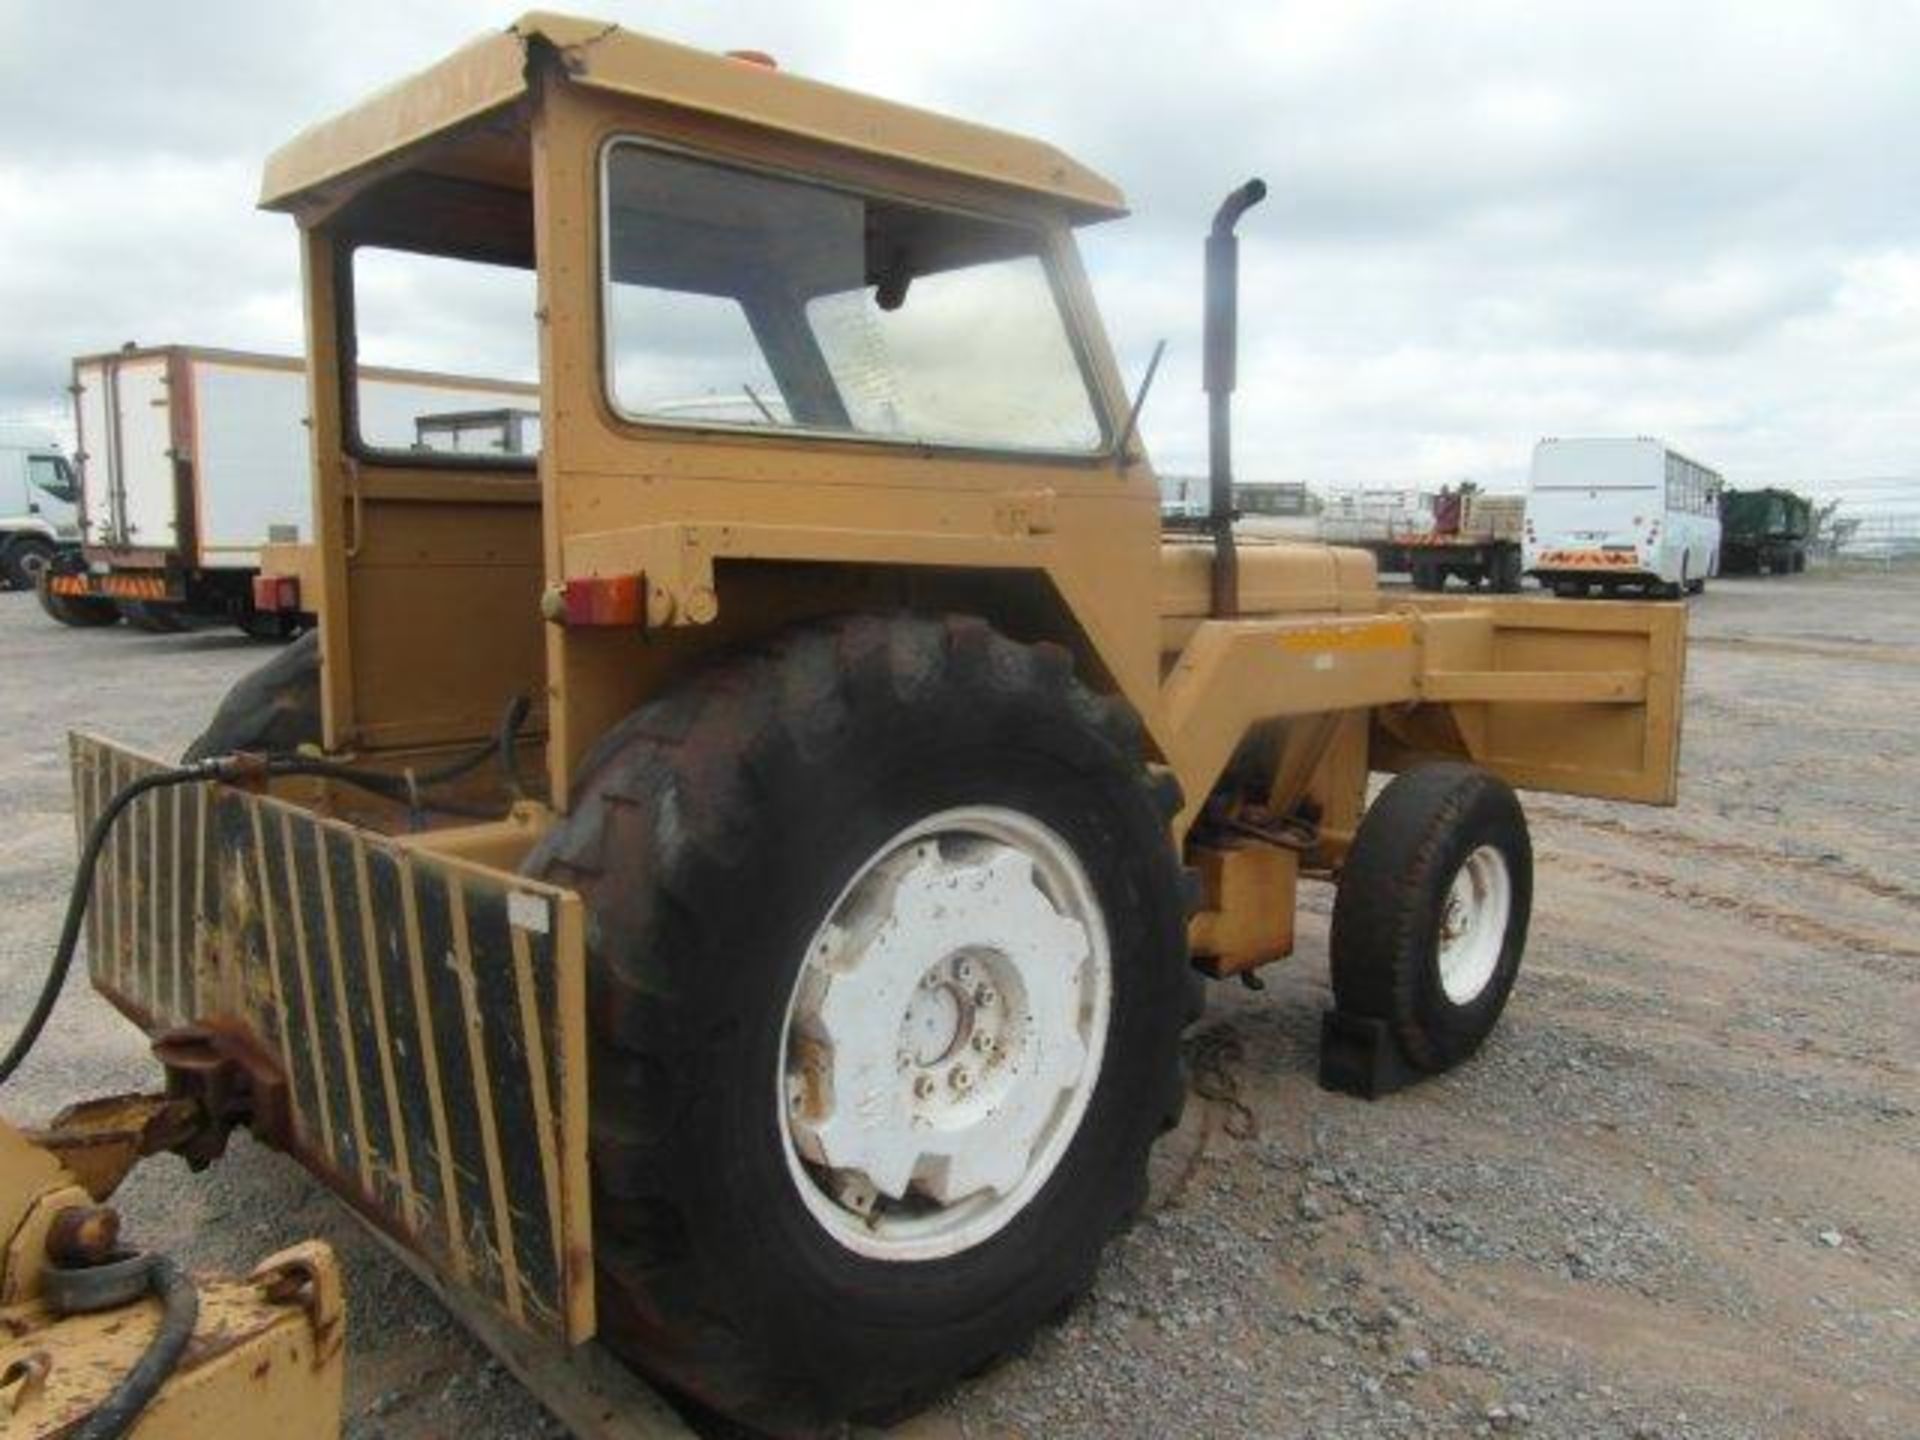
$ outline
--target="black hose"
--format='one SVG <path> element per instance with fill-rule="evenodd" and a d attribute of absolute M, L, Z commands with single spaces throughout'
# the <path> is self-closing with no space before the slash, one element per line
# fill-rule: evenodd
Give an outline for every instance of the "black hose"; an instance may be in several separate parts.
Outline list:
<path fill-rule="evenodd" d="M 527 794 L 519 774 L 517 751 L 517 735 L 531 707 L 531 702 L 526 695 L 517 695 L 509 704 L 502 716 L 494 744 L 499 758 L 503 779 L 509 793 L 515 801 L 526 800 Z"/>
<path fill-rule="evenodd" d="M 498 734 L 471 754 L 438 769 L 407 777 L 346 765 L 315 756 L 288 755 L 212 757 L 135 778 L 113 795 L 92 824 L 82 849 L 54 957 L 31 1013 L 0 1062 L 0 1086 L 6 1083 L 31 1052 L 52 1013 L 68 977 L 93 884 L 94 870 L 111 826 L 133 801 L 154 790 L 201 781 L 303 775 L 338 780 L 418 811 L 421 791 L 470 773 L 496 754 L 500 756 L 514 797 L 524 798 L 515 763 L 514 740 L 531 706 L 525 696 L 516 696 L 504 711 Z M 496 812 L 439 800 L 432 808 L 466 817 L 490 820 L 501 818 Z"/>
<path fill-rule="evenodd" d="M 66 981 L 92 889 L 92 875 L 112 823 L 135 799 L 152 791 L 197 780 L 217 778 L 222 761 L 206 761 L 138 777 L 115 793 L 91 826 L 80 857 L 54 958 L 32 1011 L 0 1064 L 0 1085 L 5 1083 L 30 1053 L 51 1014 Z"/>
<path fill-rule="evenodd" d="M 198 1314 L 198 1295 L 190 1278 L 165 1256 L 156 1255 L 151 1258 L 149 1280 L 152 1291 L 162 1302 L 162 1319 L 154 1337 L 135 1365 L 125 1374 L 107 1398 L 71 1434 L 73 1440 L 117 1440 L 129 1434 L 142 1413 L 173 1372 L 192 1337 Z"/>

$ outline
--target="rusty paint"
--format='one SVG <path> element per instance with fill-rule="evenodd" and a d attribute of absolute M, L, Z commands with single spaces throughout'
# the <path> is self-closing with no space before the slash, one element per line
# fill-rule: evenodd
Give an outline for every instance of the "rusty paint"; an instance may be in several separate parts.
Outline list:
<path fill-rule="evenodd" d="M 47 1235 L 46 1254 L 48 1260 L 57 1265 L 72 1267 L 97 1265 L 110 1257 L 116 1248 L 120 1233 L 120 1216 L 111 1207 L 102 1205 L 68 1207 L 55 1215 Z"/>

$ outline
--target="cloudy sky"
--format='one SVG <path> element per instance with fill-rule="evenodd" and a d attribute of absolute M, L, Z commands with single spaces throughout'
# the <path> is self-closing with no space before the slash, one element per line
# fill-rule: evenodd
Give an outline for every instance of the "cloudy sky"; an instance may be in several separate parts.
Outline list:
<path fill-rule="evenodd" d="M 790 70 L 1048 137 L 1118 181 L 1135 217 L 1088 231 L 1083 241 L 1124 369 L 1137 376 L 1157 337 L 1171 350 L 1142 428 L 1163 471 L 1201 468 L 1205 417 L 1198 388 L 1199 238 L 1220 192 L 1249 175 L 1264 176 L 1274 197 L 1246 221 L 1238 436 L 1243 475 L 1334 483 L 1518 482 L 1540 434 L 1654 433 L 1744 483 L 1856 481 L 1859 495 L 1919 497 L 1920 461 L 1920 0 L 1537 3 L 1162 3 L 990 0 L 932 10 L 876 0 L 600 1 L 595 14 L 698 46 L 767 48 Z M 138 338 L 295 352 L 301 343 L 292 222 L 252 210 L 261 160 L 283 138 L 515 12 L 417 0 L 336 0 L 310 6 L 123 0 L 0 0 L 0 417 L 57 410 L 69 355 Z"/>

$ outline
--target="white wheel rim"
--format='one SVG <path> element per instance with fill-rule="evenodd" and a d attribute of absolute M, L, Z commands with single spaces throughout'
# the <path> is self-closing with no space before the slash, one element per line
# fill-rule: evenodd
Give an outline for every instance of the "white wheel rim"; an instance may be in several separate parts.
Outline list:
<path fill-rule="evenodd" d="M 1100 1075 L 1113 984 L 1109 939 L 1091 882 L 1074 852 L 1056 832 L 1031 816 L 1000 807 L 967 807 L 934 814 L 895 835 L 860 868 L 811 939 L 788 1003 L 775 1096 L 788 1167 L 808 1212 L 842 1245 L 865 1256 L 896 1261 L 934 1260 L 978 1245 L 1012 1221 L 1043 1188 L 1074 1139 Z"/>
<path fill-rule="evenodd" d="M 1492 845 L 1482 845 L 1469 854 L 1452 881 L 1443 904 L 1438 951 L 1441 984 L 1449 1000 L 1458 1005 L 1469 1004 L 1483 992 L 1497 969 L 1504 945 L 1512 901 L 1511 878 L 1504 854 Z"/>

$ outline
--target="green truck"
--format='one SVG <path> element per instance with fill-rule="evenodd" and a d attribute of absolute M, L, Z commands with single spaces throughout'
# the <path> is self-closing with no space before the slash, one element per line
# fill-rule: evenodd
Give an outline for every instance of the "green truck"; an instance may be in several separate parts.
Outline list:
<path fill-rule="evenodd" d="M 1783 489 L 1768 488 L 1752 490 L 1724 490 L 1721 497 L 1721 574 L 1790 574 L 1804 572 L 1814 528 L 1813 504 L 1808 498 Z"/>

